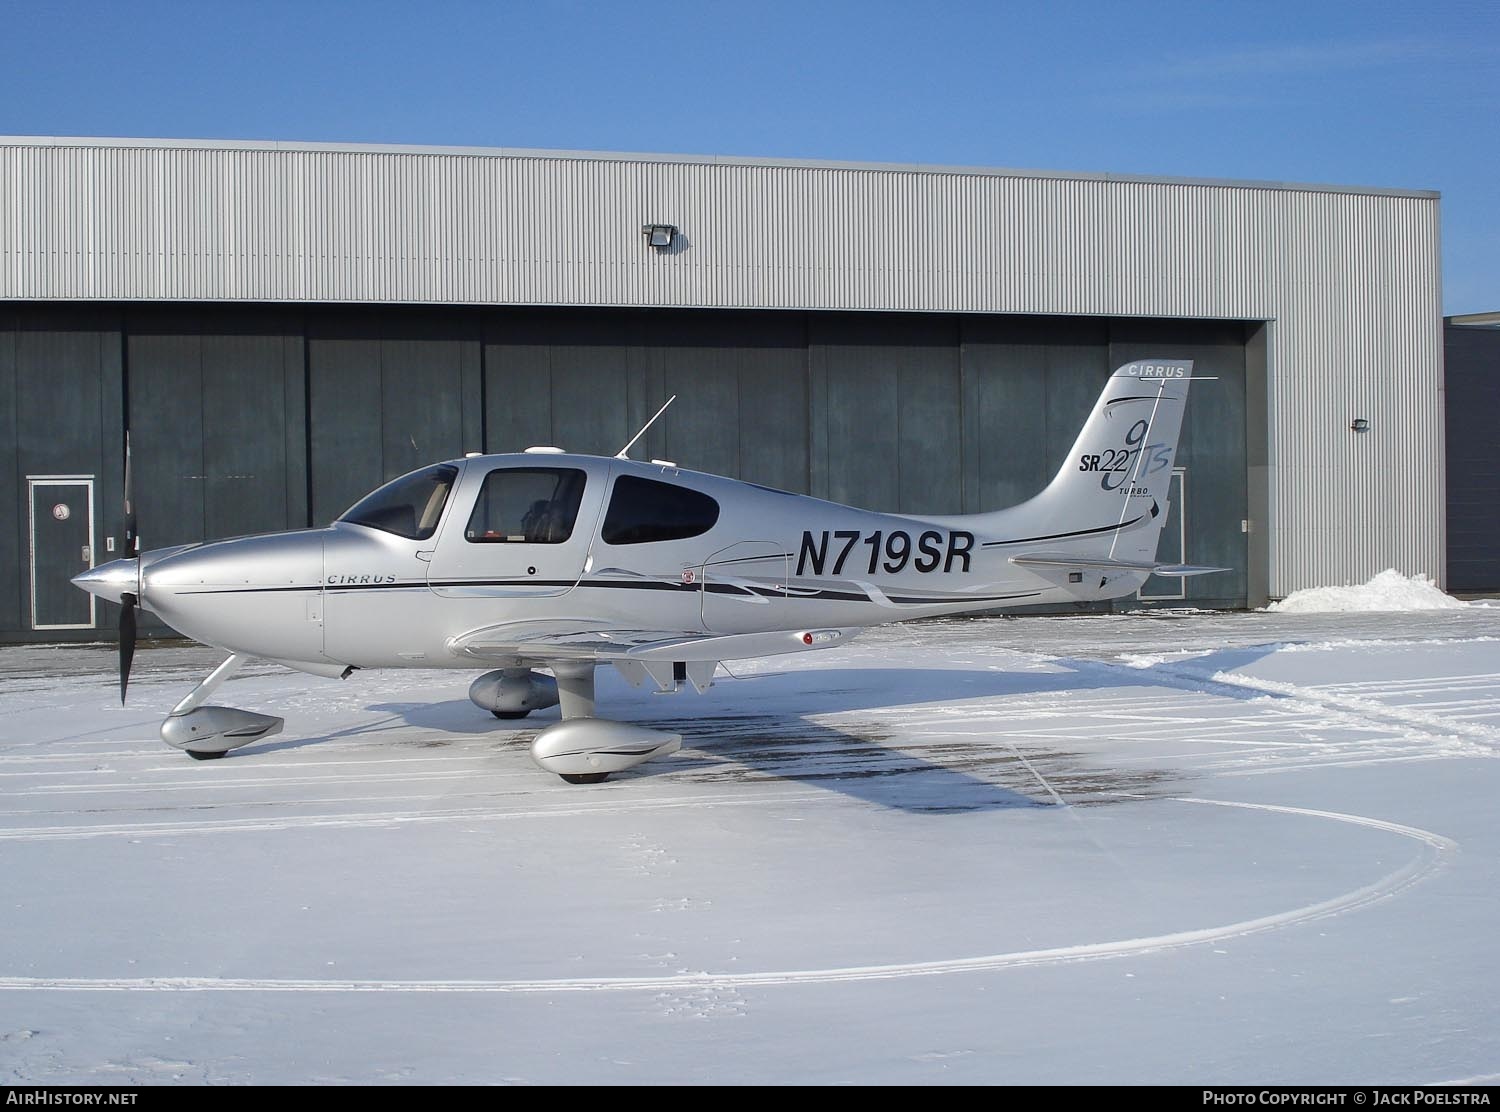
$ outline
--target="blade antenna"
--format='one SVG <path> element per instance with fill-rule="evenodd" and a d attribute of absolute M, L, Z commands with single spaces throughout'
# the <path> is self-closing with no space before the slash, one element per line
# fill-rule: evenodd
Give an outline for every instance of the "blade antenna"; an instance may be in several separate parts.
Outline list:
<path fill-rule="evenodd" d="M 615 459 L 628 459 L 628 451 L 636 443 L 675 400 L 677 395 L 673 394 L 630 441 L 616 454 Z"/>

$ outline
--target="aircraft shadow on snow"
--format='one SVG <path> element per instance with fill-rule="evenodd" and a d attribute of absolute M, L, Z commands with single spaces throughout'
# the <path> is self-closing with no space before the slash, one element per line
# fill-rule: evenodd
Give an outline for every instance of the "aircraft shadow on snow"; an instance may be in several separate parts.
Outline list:
<path fill-rule="evenodd" d="M 642 778 L 667 777 L 695 784 L 790 780 L 813 785 L 882 807 L 929 814 L 1056 805 L 1056 794 L 1071 804 L 1098 803 L 1170 793 L 1176 774 L 1164 768 L 1110 769 L 1095 757 L 1037 744 L 1035 737 L 1019 744 L 1007 734 L 1006 705 L 968 706 L 974 700 L 1161 686 L 1242 700 L 1267 698 L 1267 693 L 1216 683 L 1207 677 L 1247 665 L 1281 647 L 1275 644 L 1230 649 L 1144 669 L 1075 657 L 1048 660 L 1060 670 L 1041 672 L 990 669 L 846 668 L 775 671 L 720 679 L 707 697 L 684 693 L 667 700 L 630 688 L 617 677 L 601 686 L 600 697 L 614 718 L 683 734 L 682 752 L 616 775 L 618 785 Z M 490 737 L 521 759 L 536 732 L 558 720 L 555 707 L 516 725 L 497 722 L 466 699 L 437 702 L 372 703 L 367 708 L 390 717 L 313 737 L 283 740 L 245 748 L 245 756 L 414 728 L 424 733 L 401 743 L 433 749 L 450 744 L 449 736 Z M 815 719 L 861 711 L 873 712 L 868 719 L 828 724 Z M 903 733 L 902 722 L 923 719 L 922 730 Z M 941 718 L 952 715 L 956 729 L 946 733 Z"/>

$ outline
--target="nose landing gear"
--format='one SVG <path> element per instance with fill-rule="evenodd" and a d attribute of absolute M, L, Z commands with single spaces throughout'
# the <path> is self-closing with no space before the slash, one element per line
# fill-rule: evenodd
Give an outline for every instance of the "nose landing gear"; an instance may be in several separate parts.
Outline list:
<path fill-rule="evenodd" d="M 221 758 L 230 750 L 278 733 L 285 726 L 282 718 L 221 706 L 203 705 L 214 690 L 239 670 L 249 658 L 236 654 L 231 656 L 204 680 L 174 708 L 160 728 L 160 736 L 166 744 L 187 752 L 189 756 L 199 760 Z"/>

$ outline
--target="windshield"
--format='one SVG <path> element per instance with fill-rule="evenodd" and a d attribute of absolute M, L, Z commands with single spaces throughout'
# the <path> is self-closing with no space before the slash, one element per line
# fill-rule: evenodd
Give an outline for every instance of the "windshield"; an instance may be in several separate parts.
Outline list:
<path fill-rule="evenodd" d="M 458 474 L 458 469 L 451 465 L 441 464 L 408 474 L 381 487 L 357 503 L 338 519 L 343 522 L 371 527 L 411 539 L 426 540 L 434 534 L 444 506 Z"/>

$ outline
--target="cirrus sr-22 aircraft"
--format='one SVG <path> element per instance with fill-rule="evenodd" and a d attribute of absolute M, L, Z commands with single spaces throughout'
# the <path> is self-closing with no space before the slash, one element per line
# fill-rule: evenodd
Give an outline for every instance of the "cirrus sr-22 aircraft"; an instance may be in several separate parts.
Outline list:
<path fill-rule="evenodd" d="M 1191 360 L 1143 359 L 1115 370 L 1055 478 L 1038 495 L 1012 508 L 970 515 L 921 517 L 873 512 L 651 461 L 574 454 L 550 447 L 441 462 L 388 482 L 327 527 L 135 553 L 135 525 L 127 488 L 127 556 L 80 574 L 74 584 L 121 607 L 120 664 L 122 701 L 135 643 L 135 606 L 143 607 L 183 634 L 229 653 L 227 660 L 172 710 L 160 729 L 164 741 L 198 759 L 212 758 L 281 730 L 283 719 L 206 703 L 211 692 L 251 657 L 329 678 L 368 668 L 489 668 L 469 689 L 472 702 L 504 719 L 561 703 L 561 720 L 540 731 L 530 750 L 537 765 L 575 783 L 594 782 L 680 747 L 680 735 L 594 717 L 595 669 L 612 664 L 632 683 L 667 691 L 708 688 L 720 661 L 833 647 L 871 626 L 907 619 L 1026 605 L 1103 600 L 1132 594 L 1152 574 L 1182 575 L 1217 570 L 1156 563 L 1176 445 L 1192 376 Z"/>

